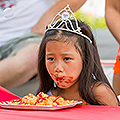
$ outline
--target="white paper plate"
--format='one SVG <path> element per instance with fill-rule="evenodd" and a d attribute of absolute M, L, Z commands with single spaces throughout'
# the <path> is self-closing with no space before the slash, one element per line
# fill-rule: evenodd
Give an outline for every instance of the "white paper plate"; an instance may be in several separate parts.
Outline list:
<path fill-rule="evenodd" d="M 72 104 L 66 105 L 59 105 L 55 106 L 49 105 L 45 106 L 41 105 L 10 105 L 9 106 L 8 101 L 4 101 L 6 102 L 0 102 L 0 106 L 3 108 L 16 109 L 29 110 L 56 110 L 68 108 L 76 106 L 78 104 L 82 104 L 82 101 L 78 101 L 80 102 L 76 101 Z"/>

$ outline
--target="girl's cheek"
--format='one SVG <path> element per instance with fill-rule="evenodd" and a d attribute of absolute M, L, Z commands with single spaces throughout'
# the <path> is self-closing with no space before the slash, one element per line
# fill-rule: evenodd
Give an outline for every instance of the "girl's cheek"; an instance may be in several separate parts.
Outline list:
<path fill-rule="evenodd" d="M 55 83 L 59 86 L 59 82 Z"/>

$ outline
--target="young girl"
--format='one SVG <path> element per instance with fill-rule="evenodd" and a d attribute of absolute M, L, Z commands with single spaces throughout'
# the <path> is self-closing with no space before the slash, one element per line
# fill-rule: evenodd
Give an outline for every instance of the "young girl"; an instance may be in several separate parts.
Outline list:
<path fill-rule="evenodd" d="M 40 78 L 40 88 L 38 92 L 38 93 L 41 91 L 45 93 L 57 96 L 59 95 L 63 97 L 64 99 L 73 100 L 83 100 L 92 105 L 99 105 L 118 106 L 118 100 L 116 95 L 114 91 L 110 85 L 105 75 L 101 66 L 100 59 L 98 53 L 97 47 L 92 33 L 88 26 L 84 22 L 78 21 L 75 17 L 73 13 L 70 9 L 68 5 L 56 15 L 52 22 L 48 27 L 45 34 L 41 44 L 40 46 L 39 55 L 38 66 L 38 70 Z M 69 15 L 71 14 L 72 16 Z"/>

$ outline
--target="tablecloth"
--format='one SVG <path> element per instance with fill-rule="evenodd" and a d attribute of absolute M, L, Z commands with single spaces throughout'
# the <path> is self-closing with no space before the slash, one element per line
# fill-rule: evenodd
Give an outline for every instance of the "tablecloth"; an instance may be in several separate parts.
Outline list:
<path fill-rule="evenodd" d="M 8 101 L 13 99 L 17 99 L 20 98 L 20 97 L 14 94 L 5 88 L 1 86 L 0 87 L 0 101 L 4 101 L 8 100 Z"/>
<path fill-rule="evenodd" d="M 43 111 L 25 110 L 20 110 L 0 108 L 0 120 L 120 120 L 120 107 L 118 106 L 104 106 L 86 105 L 76 105 L 75 107 L 66 109 L 59 110 L 47 111 Z M 0 86 L 0 101 L 3 100 L 7 100 L 16 99 L 20 97 L 18 96 L 17 96 L 6 89 Z"/>
<path fill-rule="evenodd" d="M 0 111 L 0 119 L 3 120 L 120 120 L 120 109 L 119 107 L 103 106 L 96 106 L 78 105 L 72 108 L 60 110 L 50 111 L 41 111 L 25 110 L 17 110 L 5 109 L 1 108 Z"/>

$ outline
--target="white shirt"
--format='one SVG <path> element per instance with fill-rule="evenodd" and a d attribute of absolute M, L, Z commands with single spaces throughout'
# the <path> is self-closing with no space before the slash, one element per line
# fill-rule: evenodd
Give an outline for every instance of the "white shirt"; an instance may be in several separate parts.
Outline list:
<path fill-rule="evenodd" d="M 3 11 L 4 10 L 0 9 L 0 46 L 1 46 L 7 42 L 7 41 L 12 40 L 16 38 L 20 37 L 25 34 L 31 31 L 32 27 L 37 23 L 44 13 L 48 10 L 53 6 L 55 1 L 53 0 L 17 0 L 17 4 L 14 6 L 12 8 L 14 12 L 14 16 L 11 18 L 5 18 L 3 15 Z"/>
<path fill-rule="evenodd" d="M 51 89 L 47 92 L 47 95 L 53 96 L 52 95 Z"/>

